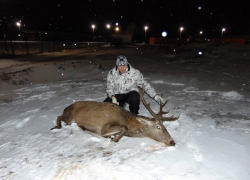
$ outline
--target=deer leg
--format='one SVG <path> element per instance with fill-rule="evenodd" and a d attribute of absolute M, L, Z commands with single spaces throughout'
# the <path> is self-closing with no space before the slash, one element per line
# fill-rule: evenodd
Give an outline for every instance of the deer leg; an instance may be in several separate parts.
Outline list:
<path fill-rule="evenodd" d="M 61 129 L 61 126 L 62 116 L 58 116 L 57 119 L 57 125 L 55 127 L 51 128 L 51 130 L 56 129 Z"/>
<path fill-rule="evenodd" d="M 117 142 L 118 142 L 121 137 L 127 132 L 127 127 L 123 125 L 116 125 L 112 124 L 109 124 L 105 125 L 102 129 L 101 137 L 102 135 L 102 137 L 106 137 L 115 136 L 112 140 L 112 141 Z"/>

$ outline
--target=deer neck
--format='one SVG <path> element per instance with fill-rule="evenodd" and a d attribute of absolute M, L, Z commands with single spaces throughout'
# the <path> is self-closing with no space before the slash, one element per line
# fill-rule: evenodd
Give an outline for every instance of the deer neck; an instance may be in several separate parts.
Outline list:
<path fill-rule="evenodd" d="M 130 115 L 132 116 L 127 116 L 126 119 L 126 125 L 128 129 L 126 136 L 137 137 L 145 137 L 145 133 L 147 132 L 147 127 L 146 125 L 141 123 L 137 121 L 136 117 L 138 116 L 134 115 Z"/>

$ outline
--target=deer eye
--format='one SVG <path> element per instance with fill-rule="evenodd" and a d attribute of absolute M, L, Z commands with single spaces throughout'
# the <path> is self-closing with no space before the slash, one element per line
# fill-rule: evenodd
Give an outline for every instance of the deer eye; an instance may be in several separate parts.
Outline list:
<path fill-rule="evenodd" d="M 161 129 L 161 127 L 159 126 L 157 126 L 157 129 Z"/>

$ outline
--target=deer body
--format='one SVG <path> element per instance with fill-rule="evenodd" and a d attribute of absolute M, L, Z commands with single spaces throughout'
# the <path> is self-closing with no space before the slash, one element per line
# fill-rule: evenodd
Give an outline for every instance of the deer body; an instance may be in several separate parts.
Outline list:
<path fill-rule="evenodd" d="M 133 137 L 148 137 L 157 141 L 163 143 L 167 145 L 173 145 L 175 144 L 173 140 L 165 128 L 161 121 L 155 121 L 150 118 L 145 117 L 141 116 L 137 116 L 129 112 L 114 104 L 110 103 L 99 102 L 91 101 L 79 101 L 64 109 L 62 116 L 58 116 L 57 121 L 57 125 L 53 128 L 61 128 L 61 121 L 63 121 L 68 125 L 75 123 L 83 129 L 90 131 L 98 135 L 105 137 L 109 137 L 113 135 L 116 135 L 113 140 L 113 141 L 117 142 L 123 135 Z"/>
<path fill-rule="evenodd" d="M 114 136 L 112 140 L 116 142 L 120 139 L 123 135 L 133 137 L 148 137 L 157 141 L 163 143 L 168 146 L 174 146 L 175 142 L 174 141 L 162 123 L 162 121 L 170 121 L 178 119 L 178 117 L 163 117 L 162 115 L 169 112 L 163 112 L 162 109 L 166 103 L 160 105 L 160 109 L 159 113 L 155 114 L 150 107 L 150 104 L 146 103 L 143 97 L 144 93 L 144 88 L 142 88 L 142 92 L 141 99 L 145 107 L 147 108 L 154 118 L 150 118 L 133 114 L 129 112 L 117 105 L 110 103 L 106 102 L 84 101 L 79 101 L 65 108 L 63 114 L 57 117 L 57 122 L 56 126 L 51 129 L 61 129 L 61 121 L 62 121 L 69 125 L 75 122 L 79 126 L 83 129 L 90 131 L 94 133 L 103 137 L 109 137 Z"/>

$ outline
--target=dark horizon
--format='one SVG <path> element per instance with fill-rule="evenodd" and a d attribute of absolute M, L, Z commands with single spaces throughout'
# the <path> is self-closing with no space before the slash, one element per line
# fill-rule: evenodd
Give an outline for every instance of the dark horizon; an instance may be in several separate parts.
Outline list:
<path fill-rule="evenodd" d="M 112 34 L 114 31 L 115 23 L 119 22 L 120 33 L 133 33 L 135 37 L 142 39 L 145 33 L 144 26 L 148 25 L 147 37 L 160 37 L 163 31 L 167 31 L 169 37 L 179 37 L 180 32 L 179 28 L 183 27 L 182 37 L 188 37 L 198 35 L 201 30 L 204 37 L 221 37 L 221 28 L 225 28 L 224 36 L 248 36 L 250 33 L 250 23 L 248 19 L 249 15 L 246 3 L 245 1 L 229 1 L 221 0 L 219 1 L 211 0 L 207 3 L 205 0 L 167 1 L 162 2 L 154 0 L 82 0 L 73 0 L 68 2 L 62 1 L 55 2 L 46 0 L 41 2 L 37 2 L 29 0 L 23 2 L 19 0 L 6 1 L 0 0 L 0 29 L 5 29 L 9 27 L 18 29 L 16 22 L 21 20 L 21 29 L 40 31 L 86 34 L 86 35 L 93 36 L 93 30 L 90 25 L 95 24 L 96 28 L 94 30 L 95 36 L 103 36 Z M 111 26 L 112 30 L 105 27 L 108 22 Z"/>

